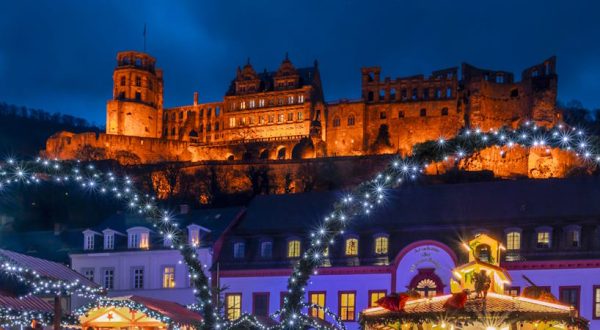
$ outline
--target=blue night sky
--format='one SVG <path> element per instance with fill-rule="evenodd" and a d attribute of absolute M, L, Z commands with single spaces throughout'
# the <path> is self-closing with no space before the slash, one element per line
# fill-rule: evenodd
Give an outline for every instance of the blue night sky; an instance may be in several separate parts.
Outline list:
<path fill-rule="evenodd" d="M 193 91 L 199 91 L 201 102 L 220 100 L 234 75 L 236 67 L 245 63 L 249 56 L 256 70 L 276 69 L 287 51 L 296 67 L 310 65 L 316 57 L 319 61 L 327 100 L 360 96 L 360 66 L 381 65 L 384 76 L 406 76 L 458 65 L 465 61 L 480 67 L 513 71 L 519 76 L 522 69 L 553 55 L 558 55 L 559 100 L 580 100 L 587 108 L 600 108 L 600 1 L 433 1 L 262 1 L 55 1 L 1 0 L 0 5 L 0 101 L 77 115 L 99 124 L 104 125 L 106 99 L 111 97 L 112 75 L 116 54 L 120 50 L 143 50 L 143 24 L 148 23 L 148 52 L 156 58 L 165 75 L 165 107 L 192 103 Z"/>

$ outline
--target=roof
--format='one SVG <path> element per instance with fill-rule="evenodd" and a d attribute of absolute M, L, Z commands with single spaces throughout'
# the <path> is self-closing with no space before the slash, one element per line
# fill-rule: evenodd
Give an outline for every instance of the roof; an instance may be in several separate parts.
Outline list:
<path fill-rule="evenodd" d="M 77 281 L 83 285 L 90 287 L 98 287 L 98 285 L 85 277 L 66 266 L 55 262 L 26 255 L 7 250 L 0 249 L 0 260 L 8 261 L 24 268 L 35 271 L 41 276 L 48 279 L 60 281 L 74 282 Z"/>
<path fill-rule="evenodd" d="M 455 318 L 476 316 L 483 313 L 505 315 L 507 320 L 516 321 L 525 320 L 550 320 L 582 325 L 587 324 L 587 320 L 577 317 L 577 311 L 569 306 L 541 301 L 523 297 L 516 297 L 489 292 L 486 299 L 468 299 L 464 308 L 452 314 Z M 361 322 L 376 324 L 385 319 L 387 323 L 391 319 L 402 322 L 418 319 L 420 315 L 424 316 L 434 314 L 446 315 L 447 311 L 443 304 L 453 295 L 445 295 L 432 298 L 424 298 L 407 301 L 403 312 L 390 311 L 381 307 L 369 308 L 361 313 Z"/>
<path fill-rule="evenodd" d="M 72 251 L 80 248 L 83 243 L 81 237 L 81 229 L 70 229 L 58 232 L 50 231 L 9 232 L 0 233 L 0 249 L 6 249 L 36 257 L 66 263 L 69 259 L 68 254 Z"/>
<path fill-rule="evenodd" d="M 316 65 L 311 67 L 297 68 L 296 67 L 296 71 L 299 77 L 299 81 L 298 88 L 308 85 L 313 85 L 313 80 L 317 74 L 317 69 Z M 268 91 L 274 91 L 275 84 L 274 79 L 278 71 L 264 71 L 257 74 L 260 81 L 260 89 L 256 93 Z M 236 91 L 235 86 L 236 79 L 233 79 L 227 92 L 226 96 L 236 95 Z"/>
<path fill-rule="evenodd" d="M 373 210 L 369 216 L 359 215 L 352 219 L 345 230 L 346 234 L 356 234 L 363 243 L 359 244 L 359 265 L 383 263 L 372 254 L 370 240 L 378 233 L 389 233 L 389 255 L 392 259 L 406 246 L 419 240 L 435 240 L 443 243 L 455 251 L 461 251 L 459 239 L 472 236 L 478 229 L 488 230 L 492 237 L 503 238 L 505 228 L 518 227 L 523 228 L 523 235 L 533 235 L 534 228 L 541 226 L 552 226 L 557 229 L 576 223 L 582 225 L 582 235 L 589 235 L 599 228 L 600 210 L 600 178 L 589 178 L 499 181 L 455 184 L 409 184 L 387 191 L 383 205 Z M 318 227 L 325 215 L 332 211 L 333 204 L 349 194 L 346 190 L 283 195 L 259 195 L 251 201 L 244 216 L 226 237 L 219 260 L 223 269 L 234 269 L 290 267 L 290 260 L 285 257 L 286 241 L 291 237 L 298 237 L 304 241 L 303 246 L 308 246 L 310 230 Z M 555 252 L 559 252 L 558 245 L 542 254 L 527 256 L 528 260 L 557 259 L 583 259 L 600 257 L 600 252 L 591 246 L 558 256 Z M 337 240 L 330 250 L 333 266 L 348 266 L 349 258 L 340 258 L 336 264 L 335 256 L 343 256 L 343 240 Z M 273 239 L 273 260 L 266 260 L 258 255 L 259 241 L 263 238 Z M 246 258 L 235 260 L 233 256 L 233 242 L 241 240 L 246 242 Z M 532 240 L 522 239 L 522 253 L 536 252 Z M 582 239 L 582 244 L 588 244 L 586 239 Z"/>
<path fill-rule="evenodd" d="M 42 299 L 38 297 L 34 296 L 29 296 L 21 298 L 5 295 L 0 292 L 0 307 L 20 311 L 26 311 L 49 312 L 53 312 L 53 305 Z"/>

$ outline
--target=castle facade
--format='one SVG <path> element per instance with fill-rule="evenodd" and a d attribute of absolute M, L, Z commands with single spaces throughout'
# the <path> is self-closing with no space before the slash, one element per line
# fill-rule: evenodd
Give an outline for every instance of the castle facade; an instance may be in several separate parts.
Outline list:
<path fill-rule="evenodd" d="M 117 65 L 113 73 L 113 98 L 107 102 L 106 134 L 59 132 L 47 141 L 46 154 L 51 157 L 90 159 L 112 158 L 124 163 L 149 163 L 172 160 L 189 161 L 215 160 L 298 159 L 332 156 L 353 156 L 388 153 L 409 153 L 414 144 L 442 137 L 453 137 L 463 127 L 475 127 L 485 130 L 507 126 L 516 126 L 524 120 L 532 120 L 541 125 L 552 125 L 560 120 L 560 113 L 556 110 L 557 78 L 554 57 L 524 70 L 518 82 L 510 72 L 480 69 L 468 64 L 453 68 L 435 71 L 428 76 L 420 75 L 396 78 L 382 77 L 380 67 L 366 67 L 361 69 L 361 93 L 358 99 L 326 102 L 317 61 L 312 66 L 296 68 L 287 55 L 276 71 L 257 72 L 249 62 L 238 70 L 222 100 L 217 102 L 200 103 L 198 93 L 194 93 L 193 104 L 170 108 L 163 108 L 163 75 L 154 58 L 141 52 L 128 51 L 117 54 Z"/>

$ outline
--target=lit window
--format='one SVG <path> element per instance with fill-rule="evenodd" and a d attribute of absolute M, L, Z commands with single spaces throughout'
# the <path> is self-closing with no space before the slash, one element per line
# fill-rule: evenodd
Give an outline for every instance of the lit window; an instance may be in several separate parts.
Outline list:
<path fill-rule="evenodd" d="M 304 103 L 304 95 L 299 95 L 298 98 L 298 103 Z"/>
<path fill-rule="evenodd" d="M 288 258 L 296 258 L 300 257 L 300 250 L 301 242 L 298 240 L 290 240 L 288 243 L 288 254 L 287 252 Z"/>
<path fill-rule="evenodd" d="M 375 254 L 381 255 L 383 254 L 387 254 L 388 252 L 388 237 L 384 236 L 380 236 L 375 238 Z"/>
<path fill-rule="evenodd" d="M 255 100 L 250 100 L 249 103 L 249 108 L 254 108 L 255 106 Z"/>
<path fill-rule="evenodd" d="M 369 294 L 369 307 L 376 307 L 378 306 L 377 301 L 382 298 L 386 296 L 386 294 L 387 294 L 385 290 L 382 290 L 378 291 L 370 291 Z"/>
<path fill-rule="evenodd" d="M 271 258 L 272 256 L 272 249 L 273 243 L 270 241 L 264 241 L 261 243 L 261 247 L 260 254 L 262 258 Z"/>
<path fill-rule="evenodd" d="M 309 293 L 309 303 L 312 305 L 317 305 L 321 307 L 325 307 L 325 300 L 326 296 L 325 292 L 313 292 Z M 309 313 L 310 316 L 315 318 L 324 319 L 325 317 L 325 313 L 323 308 L 310 308 Z"/>
<path fill-rule="evenodd" d="M 246 107 L 246 102 L 244 101 L 243 100 L 240 104 L 240 109 L 245 109 Z"/>
<path fill-rule="evenodd" d="M 174 288 L 175 286 L 175 268 L 171 266 L 168 266 L 163 268 L 162 282 L 162 287 L 165 288 Z"/>
<path fill-rule="evenodd" d="M 132 285 L 133 289 L 143 289 L 144 285 L 144 271 L 143 267 L 136 267 L 132 269 L 133 277 L 133 281 Z"/>
<path fill-rule="evenodd" d="M 279 114 L 278 117 L 278 123 L 282 123 L 284 120 L 284 114 Z"/>
<path fill-rule="evenodd" d="M 516 297 L 520 295 L 520 287 L 505 287 L 505 294 L 511 296 Z"/>
<path fill-rule="evenodd" d="M 226 310 L 227 318 L 231 320 L 233 320 L 238 319 L 241 315 L 241 294 L 226 294 Z"/>
<path fill-rule="evenodd" d="M 549 248 L 550 246 L 550 232 L 548 231 L 539 231 L 537 234 L 537 247 L 540 248 Z"/>
<path fill-rule="evenodd" d="M 234 258 L 244 258 L 245 254 L 245 243 L 241 242 L 236 242 L 234 245 Z"/>
<path fill-rule="evenodd" d="M 104 269 L 103 274 L 103 284 L 104 288 L 109 289 L 114 289 L 114 269 L 110 268 L 111 269 Z"/>
<path fill-rule="evenodd" d="M 358 254 L 358 239 L 354 238 L 350 238 L 346 240 L 345 251 L 345 255 L 348 256 L 357 256 Z"/>
<path fill-rule="evenodd" d="M 355 124 L 355 119 L 354 115 L 350 115 L 347 120 L 347 125 L 350 126 L 354 126 Z"/>
<path fill-rule="evenodd" d="M 259 124 L 261 124 L 261 125 L 265 123 L 265 119 L 264 116 L 259 116 Z"/>
<path fill-rule="evenodd" d="M 507 250 L 520 250 L 521 246 L 521 233 L 516 231 L 511 232 L 507 233 L 506 238 Z"/>
<path fill-rule="evenodd" d="M 297 120 L 300 121 L 303 119 L 303 114 L 302 112 L 298 112 L 297 115 Z"/>
<path fill-rule="evenodd" d="M 339 312 L 338 314 L 342 321 L 355 321 L 355 303 L 356 293 L 352 292 L 340 292 L 339 297 Z"/>
<path fill-rule="evenodd" d="M 415 288 L 419 294 L 423 297 L 434 297 L 437 293 L 437 285 L 434 280 L 430 279 L 429 277 L 418 282 Z"/>
<path fill-rule="evenodd" d="M 190 229 L 189 227 L 189 242 L 191 245 L 196 247 L 200 245 L 200 232 L 198 228 L 191 227 Z"/>
<path fill-rule="evenodd" d="M 232 118 L 229 118 L 229 125 L 230 127 L 234 127 L 236 126 L 236 122 L 234 117 L 230 117 Z"/>
<path fill-rule="evenodd" d="M 293 104 L 294 102 L 294 96 L 288 96 L 288 104 Z"/>
<path fill-rule="evenodd" d="M 335 118 L 334 116 L 333 123 L 333 127 L 339 127 L 340 125 L 340 118 L 336 116 Z"/>
<path fill-rule="evenodd" d="M 259 99 L 259 107 L 264 107 L 265 105 L 265 100 L 263 99 Z"/>

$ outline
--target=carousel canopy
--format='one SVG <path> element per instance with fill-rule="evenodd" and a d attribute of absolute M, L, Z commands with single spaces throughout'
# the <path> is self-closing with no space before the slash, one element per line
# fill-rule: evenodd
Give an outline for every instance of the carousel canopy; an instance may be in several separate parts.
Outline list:
<path fill-rule="evenodd" d="M 53 312 L 53 305 L 42 299 L 38 297 L 34 296 L 30 296 L 19 298 L 8 292 L 0 290 L 0 308 L 8 309 L 18 311 L 26 311 L 49 312 Z"/>
<path fill-rule="evenodd" d="M 445 302 L 453 295 L 438 296 L 433 298 L 425 298 L 407 301 L 402 311 L 391 311 L 381 307 L 366 309 L 361 315 L 361 323 L 369 329 L 379 329 L 394 328 L 394 325 L 409 323 L 415 324 L 430 323 L 439 323 L 445 320 L 449 323 L 453 321 L 466 323 L 476 321 L 483 316 L 493 315 L 497 322 L 509 323 L 532 322 L 552 322 L 571 326 L 575 329 L 588 329 L 587 320 L 579 317 L 577 311 L 569 306 L 541 301 L 524 297 L 516 297 L 490 292 L 486 298 L 468 300 L 463 309 L 447 310 L 444 306 Z"/>

